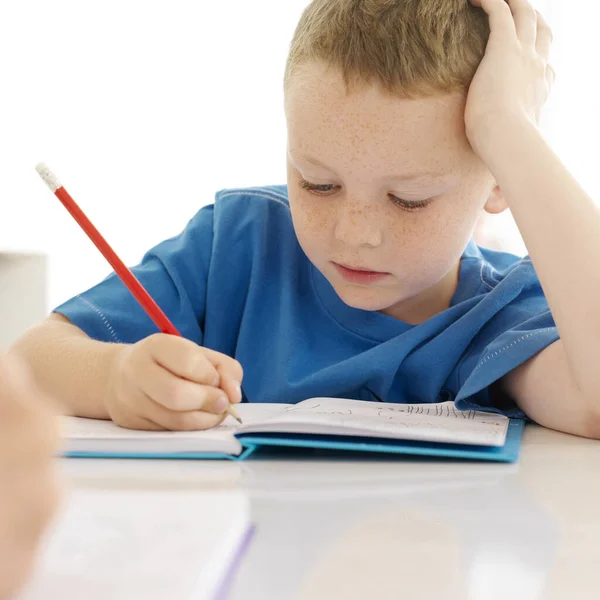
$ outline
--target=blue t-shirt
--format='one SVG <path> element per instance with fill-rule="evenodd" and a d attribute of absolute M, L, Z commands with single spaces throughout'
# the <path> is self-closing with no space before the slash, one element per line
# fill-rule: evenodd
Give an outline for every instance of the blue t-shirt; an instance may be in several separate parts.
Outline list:
<path fill-rule="evenodd" d="M 530 259 L 484 249 L 470 242 L 461 260 L 459 283 L 448 309 L 415 326 L 377 312 L 360 310 L 344 304 L 330 284 L 303 254 L 294 232 L 285 186 L 219 191 L 214 204 L 200 209 L 181 234 L 159 244 L 132 270 L 183 335 L 197 343 L 236 358 L 244 367 L 243 401 L 295 403 L 314 396 L 340 397 L 398 403 L 425 403 L 454 400 L 459 409 L 482 408 L 516 416 L 524 415 L 510 399 L 491 393 L 488 386 L 559 338 L 557 330 Z M 114 273 L 96 286 L 55 309 L 96 340 L 131 343 L 157 332 L 157 328 Z"/>

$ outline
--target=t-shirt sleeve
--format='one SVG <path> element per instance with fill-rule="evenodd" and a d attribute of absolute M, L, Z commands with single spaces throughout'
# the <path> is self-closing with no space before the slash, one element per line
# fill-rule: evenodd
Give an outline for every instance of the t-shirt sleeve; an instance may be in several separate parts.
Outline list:
<path fill-rule="evenodd" d="M 140 264 L 131 270 L 167 316 L 184 337 L 202 344 L 206 296 L 206 285 L 210 263 L 213 233 L 213 205 L 200 209 L 181 234 L 159 244 L 145 254 Z M 157 327 L 117 276 L 113 273 L 100 283 L 57 307 L 54 311 L 66 317 L 91 337 L 101 341 L 121 343 L 134 343 L 158 331 Z"/>
<path fill-rule="evenodd" d="M 457 383 L 458 393 L 455 399 L 456 406 L 462 410 L 476 409 L 502 413 L 510 417 L 526 418 L 525 414 L 519 409 L 514 400 L 494 389 L 493 384 L 513 370 L 559 339 L 558 331 L 540 286 L 538 282 L 497 313 L 475 338 L 462 358 L 457 371 Z"/>

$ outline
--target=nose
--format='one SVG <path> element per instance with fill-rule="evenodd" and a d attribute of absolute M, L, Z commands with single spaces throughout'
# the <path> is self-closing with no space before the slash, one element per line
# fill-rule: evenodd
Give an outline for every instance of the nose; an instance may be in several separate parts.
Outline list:
<path fill-rule="evenodd" d="M 341 209 L 337 221 L 335 229 L 335 238 L 346 245 L 356 247 L 366 246 L 375 247 L 381 245 L 383 238 L 381 224 L 378 220 L 376 215 L 370 213 L 369 208 L 346 207 Z"/>

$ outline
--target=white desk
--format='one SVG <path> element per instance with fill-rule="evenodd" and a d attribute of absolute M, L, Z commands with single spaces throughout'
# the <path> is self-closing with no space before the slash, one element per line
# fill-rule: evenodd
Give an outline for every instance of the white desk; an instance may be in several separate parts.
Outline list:
<path fill-rule="evenodd" d="M 343 599 L 472 600 L 598 600 L 600 592 L 600 443 L 557 433 L 531 426 L 526 431 L 520 464 L 508 465 L 401 459 L 304 458 L 297 461 L 283 459 L 255 460 L 244 463 L 218 462 L 70 460 L 62 462 L 74 488 L 151 489 L 167 487 L 194 489 L 244 489 L 249 494 L 257 533 L 230 593 L 231 600 Z"/>

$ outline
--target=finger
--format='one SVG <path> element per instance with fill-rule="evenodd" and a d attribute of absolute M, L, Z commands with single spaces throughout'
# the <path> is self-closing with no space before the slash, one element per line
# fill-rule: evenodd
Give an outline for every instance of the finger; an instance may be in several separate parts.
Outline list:
<path fill-rule="evenodd" d="M 190 340 L 180 337 L 163 334 L 156 334 L 146 339 L 152 359 L 159 365 L 166 369 L 176 376 L 196 383 L 208 385 L 219 385 L 219 374 L 215 367 L 207 358 L 202 348 Z"/>
<path fill-rule="evenodd" d="M 550 53 L 553 41 L 553 34 L 550 27 L 542 15 L 538 11 L 537 16 L 537 27 L 536 52 L 547 62 L 549 59 Z"/>
<path fill-rule="evenodd" d="M 11 457 L 10 467 L 16 471 L 25 472 L 33 468 L 38 468 L 50 465 L 59 449 L 59 443 L 56 428 L 52 423 L 52 427 L 47 429 L 39 426 L 27 427 L 18 427 L 12 430 L 3 430 L 1 434 L 4 451 Z"/>
<path fill-rule="evenodd" d="M 472 4 L 482 8 L 488 16 L 489 20 L 491 35 L 501 34 L 506 33 L 516 35 L 515 22 L 509 6 L 505 0 L 471 0 Z"/>
<path fill-rule="evenodd" d="M 220 373 L 221 379 L 220 387 L 227 395 L 231 403 L 237 403 L 241 402 L 242 398 L 242 394 L 240 382 L 237 378 L 231 377 L 228 373 L 223 371 L 221 367 L 217 367 Z"/>
<path fill-rule="evenodd" d="M 21 535 L 26 538 L 39 535 L 39 534 L 54 512 L 61 497 L 61 488 L 57 474 L 52 463 L 48 463 L 48 465 L 35 469 L 20 470 L 7 484 L 11 487 L 12 501 L 16 504 L 15 508 L 21 515 L 13 515 L 23 524 L 19 529 Z"/>
<path fill-rule="evenodd" d="M 13 355 L 0 357 L 0 423 L 3 427 L 2 437 L 8 448 L 12 445 L 16 448 L 23 447 L 17 455 L 25 461 L 37 462 L 44 457 L 52 457 L 58 446 L 57 420 L 50 406 L 50 401 L 44 398 L 44 394 L 38 390 L 32 379 L 27 365 Z"/>
<path fill-rule="evenodd" d="M 154 362 L 150 367 L 144 370 L 144 376 L 140 382 L 141 389 L 149 398 L 168 409 L 181 412 L 196 410 L 205 410 L 222 413 L 227 407 L 229 400 L 225 398 L 226 402 L 224 407 L 217 407 L 218 398 L 226 397 L 223 390 L 217 387 L 200 384 L 179 377 Z"/>
<path fill-rule="evenodd" d="M 555 71 L 554 70 L 551 65 L 548 64 L 546 67 L 545 76 L 547 82 L 549 87 L 552 87 L 555 81 L 556 77 Z"/>
<path fill-rule="evenodd" d="M 233 358 L 224 354 L 208 348 L 203 348 L 203 350 L 206 354 L 207 357 L 214 366 L 218 369 L 219 373 L 227 376 L 241 384 L 243 377 L 243 370 L 241 364 Z"/>
<path fill-rule="evenodd" d="M 173 411 L 149 399 L 144 408 L 144 417 L 153 423 L 164 429 L 171 431 L 190 431 L 210 429 L 220 424 L 226 417 L 228 413 L 216 414 L 211 412 L 201 411 L 191 411 L 185 412 Z"/>
<path fill-rule="evenodd" d="M 119 426 L 127 429 L 147 431 L 164 431 L 165 428 L 147 418 L 142 417 L 138 415 L 122 417 L 119 415 L 115 415 L 112 420 Z"/>
<path fill-rule="evenodd" d="M 515 24 L 515 28 L 517 36 L 522 43 L 533 47 L 536 41 L 537 23 L 537 13 L 528 0 L 508 0 L 510 8 Z"/>
<path fill-rule="evenodd" d="M 42 415 L 45 419 L 65 411 L 60 411 L 56 399 L 52 398 L 39 387 L 27 362 L 14 353 L 8 353 L 0 356 L 0 409 L 7 408 L 19 408 Z"/>
<path fill-rule="evenodd" d="M 5 355 L 0 358 L 0 410 L 4 413 L 21 413 L 25 412 L 25 407 L 29 402 L 29 398 L 33 395 L 32 390 L 33 384 L 31 380 L 30 374 L 25 364 L 13 355 Z"/>

